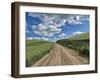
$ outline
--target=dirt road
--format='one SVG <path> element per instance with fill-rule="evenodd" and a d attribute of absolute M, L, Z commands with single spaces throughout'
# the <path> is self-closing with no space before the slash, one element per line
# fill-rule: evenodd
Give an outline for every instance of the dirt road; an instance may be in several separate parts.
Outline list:
<path fill-rule="evenodd" d="M 63 46 L 56 43 L 55 42 L 54 47 L 50 52 L 37 62 L 31 66 L 35 66 L 33 67 L 38 66 L 53 66 L 66 65 L 71 65 L 84 64 L 88 63 L 88 61 L 82 57 L 78 56 L 78 52 L 77 54 L 76 51 L 73 50 L 68 48 L 63 47 Z"/>

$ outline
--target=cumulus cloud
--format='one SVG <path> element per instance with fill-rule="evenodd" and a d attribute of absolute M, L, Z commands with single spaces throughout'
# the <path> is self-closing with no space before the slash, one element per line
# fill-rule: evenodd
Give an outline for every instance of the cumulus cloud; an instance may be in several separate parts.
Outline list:
<path fill-rule="evenodd" d="M 63 37 L 67 35 L 65 33 L 61 33 L 62 38 Z"/>
<path fill-rule="evenodd" d="M 41 19 L 41 23 L 40 23 L 36 25 L 32 25 L 33 32 L 36 34 L 41 35 L 47 37 L 51 37 L 55 35 L 56 34 L 57 34 L 61 33 L 62 29 L 63 26 L 67 23 L 73 25 L 77 25 L 82 24 L 82 21 L 88 19 L 89 17 L 84 18 L 84 16 L 83 15 L 65 14 L 61 15 L 57 14 L 41 13 L 35 13 L 31 12 L 27 14 L 29 15 L 27 16 L 35 17 L 39 17 L 37 18 Z M 63 37 L 66 35 L 63 33 L 60 35 L 58 36 L 61 37 L 62 36 Z"/>
<path fill-rule="evenodd" d="M 84 32 L 77 31 L 72 34 L 74 35 L 83 34 Z"/>
<path fill-rule="evenodd" d="M 61 26 L 64 25 L 65 21 L 66 20 L 62 20 L 58 22 L 57 20 L 56 22 L 51 19 L 53 19 L 55 18 L 51 18 L 49 19 L 46 20 L 46 22 L 44 18 L 44 23 L 39 24 L 36 26 L 33 25 L 33 29 L 34 33 L 45 36 L 54 36 L 52 35 L 57 34 L 61 32 Z"/>
<path fill-rule="evenodd" d="M 69 18 L 67 20 L 68 23 L 72 25 L 76 25 L 83 24 L 83 21 L 87 21 L 85 20 L 89 21 L 89 16 L 87 15 L 88 16 L 84 15 L 73 15 L 69 16 Z"/>
<path fill-rule="evenodd" d="M 48 36 L 50 37 L 61 32 L 61 28 L 64 24 L 65 26 L 66 20 L 64 17 L 62 18 L 61 19 L 59 15 L 56 15 L 52 14 L 54 15 L 46 14 L 38 14 L 34 13 L 30 13 L 27 15 L 34 17 L 39 17 L 37 18 L 41 19 L 42 23 L 37 25 L 34 25 L 32 26 L 33 30 L 34 33 L 39 35 Z"/>
<path fill-rule="evenodd" d="M 62 34 L 59 34 L 58 39 L 65 39 L 69 37 L 69 35 L 64 33 L 60 33 Z"/>
<path fill-rule="evenodd" d="M 37 13 L 30 12 L 29 11 L 28 16 L 35 17 L 42 18 L 42 15 Z"/>
<path fill-rule="evenodd" d="M 82 24 L 81 20 L 81 16 L 73 16 L 68 19 L 68 23 L 72 25 Z"/>
<path fill-rule="evenodd" d="M 33 39 L 42 39 L 39 37 L 33 37 Z"/>
<path fill-rule="evenodd" d="M 61 27 L 66 23 L 66 19 L 60 19 L 58 16 L 54 15 L 56 16 L 52 15 L 54 16 L 48 15 L 42 15 L 42 17 L 41 18 L 43 23 L 39 24 L 36 26 L 33 25 L 33 30 L 35 34 L 46 36 L 50 36 L 49 37 L 59 33 L 61 32 Z M 41 16 L 39 15 L 38 15 L 39 17 Z M 35 16 L 35 15 L 34 14 L 34 16 Z M 37 15 L 36 14 L 36 16 L 37 16 Z M 42 20 L 42 18 L 43 18 L 43 19 Z"/>
<path fill-rule="evenodd" d="M 48 41 L 49 39 L 45 37 L 34 37 L 31 39 L 35 39 L 44 40 Z"/>
<path fill-rule="evenodd" d="M 32 40 L 34 38 L 32 37 L 27 37 L 26 39 L 28 40 Z"/>
<path fill-rule="evenodd" d="M 59 38 L 62 38 L 66 36 L 66 34 L 65 33 L 61 33 L 60 35 L 59 33 Z"/>
<path fill-rule="evenodd" d="M 35 30 L 33 30 L 35 34 L 46 36 L 53 36 L 53 35 L 61 32 L 61 29 L 56 27 L 52 25 L 43 24 L 39 24 L 38 26 L 33 29 Z"/>
<path fill-rule="evenodd" d="M 41 37 L 42 40 L 44 40 L 48 41 L 48 38 L 45 37 Z"/>

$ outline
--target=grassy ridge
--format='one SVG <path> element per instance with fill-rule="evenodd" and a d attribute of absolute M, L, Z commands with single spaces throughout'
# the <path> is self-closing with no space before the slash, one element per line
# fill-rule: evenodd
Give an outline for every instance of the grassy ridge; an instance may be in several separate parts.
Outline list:
<path fill-rule="evenodd" d="M 58 40 L 57 43 L 58 43 L 66 47 L 72 48 L 72 49 L 76 50 L 79 54 L 80 55 L 85 57 L 89 59 L 89 33 L 85 33 L 83 34 L 77 35 L 67 39 Z"/>
<path fill-rule="evenodd" d="M 26 40 L 26 65 L 27 67 L 31 66 L 41 58 L 47 54 L 52 48 L 53 47 L 53 43 L 45 41 L 39 40 Z"/>

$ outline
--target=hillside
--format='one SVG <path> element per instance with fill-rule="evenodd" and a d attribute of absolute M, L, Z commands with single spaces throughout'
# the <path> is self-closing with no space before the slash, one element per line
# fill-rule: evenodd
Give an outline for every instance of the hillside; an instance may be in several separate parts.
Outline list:
<path fill-rule="evenodd" d="M 28 67 L 35 63 L 36 62 L 47 54 L 53 47 L 53 43 L 47 41 L 35 39 L 31 40 L 26 40 L 26 67 Z"/>
<path fill-rule="evenodd" d="M 58 40 L 56 43 L 60 44 L 66 47 L 76 50 L 79 54 L 80 55 L 85 57 L 89 59 L 89 33 L 82 33 L 84 34 L 76 35 L 74 36 L 66 39 Z"/>

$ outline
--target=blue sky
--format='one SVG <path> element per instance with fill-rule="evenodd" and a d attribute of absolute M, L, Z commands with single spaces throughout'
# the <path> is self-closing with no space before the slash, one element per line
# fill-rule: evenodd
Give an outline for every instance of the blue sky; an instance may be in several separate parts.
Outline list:
<path fill-rule="evenodd" d="M 58 40 L 68 38 L 75 35 L 81 34 L 87 32 L 89 32 L 89 24 L 90 20 L 89 19 L 89 15 L 73 14 L 63 14 L 47 13 L 38 13 L 30 12 L 26 12 L 26 39 L 30 40 L 33 39 L 40 39 L 49 41 L 53 41 L 54 42 Z"/>

